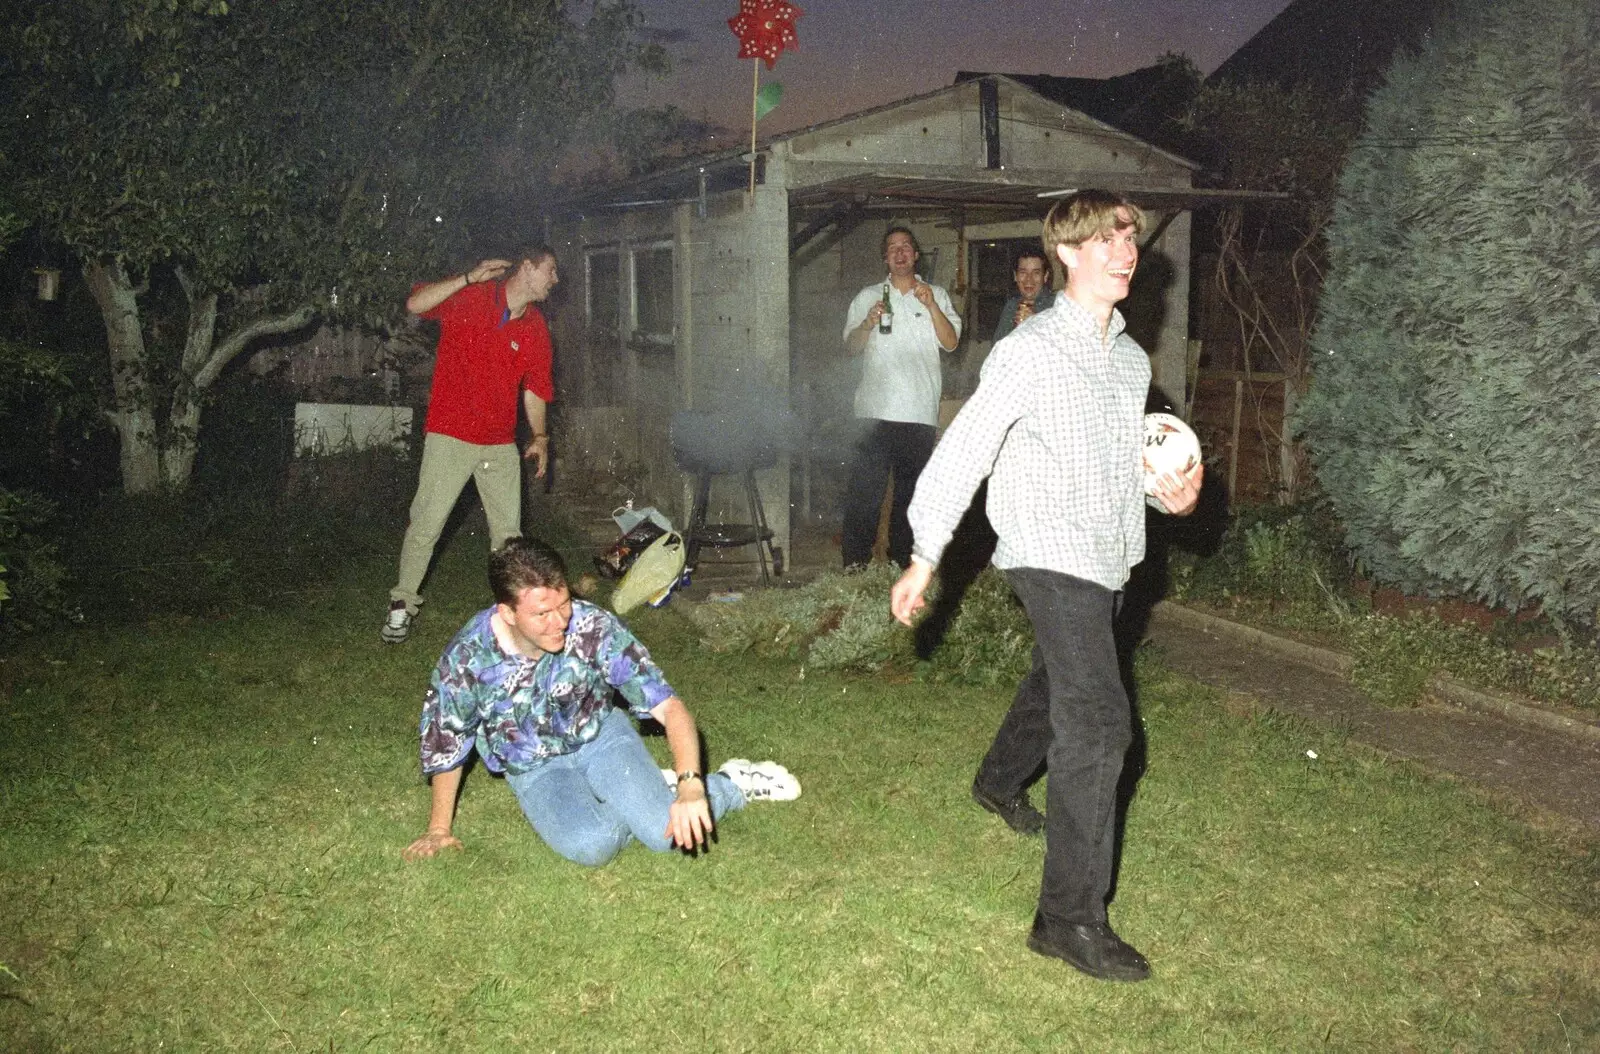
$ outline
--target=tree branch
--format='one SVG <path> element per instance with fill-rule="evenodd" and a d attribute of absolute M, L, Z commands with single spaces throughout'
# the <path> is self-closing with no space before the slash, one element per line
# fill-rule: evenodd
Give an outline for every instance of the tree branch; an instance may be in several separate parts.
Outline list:
<path fill-rule="evenodd" d="M 193 305 L 196 293 L 196 288 L 193 281 L 188 275 L 182 263 L 174 265 L 174 273 L 189 303 Z"/>
<path fill-rule="evenodd" d="M 303 305 L 289 313 L 255 320 L 239 328 L 215 345 L 211 355 L 195 375 L 193 383 L 197 390 L 205 390 L 228 364 L 235 358 L 253 341 L 262 337 L 291 332 L 305 326 L 313 317 L 316 311 L 309 305 Z"/>

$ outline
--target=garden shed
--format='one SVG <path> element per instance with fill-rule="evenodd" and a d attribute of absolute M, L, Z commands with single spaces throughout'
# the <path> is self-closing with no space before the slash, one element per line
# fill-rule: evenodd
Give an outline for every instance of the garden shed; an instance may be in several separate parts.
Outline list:
<path fill-rule="evenodd" d="M 1004 74 L 984 74 L 933 92 L 763 140 L 754 154 L 739 149 L 697 158 L 628 181 L 589 188 L 547 216 L 548 238 L 562 258 L 565 305 L 554 316 L 562 457 L 622 469 L 640 496 L 686 519 L 689 483 L 674 460 L 669 438 L 673 415 L 685 409 L 715 414 L 730 447 L 773 442 L 780 452 L 758 476 L 767 519 L 784 547 L 794 523 L 831 521 L 842 480 L 856 367 L 839 340 L 846 306 L 861 286 L 883 277 L 879 238 L 891 222 L 911 227 L 920 242 L 923 279 L 948 288 L 965 322 L 962 345 L 946 362 L 945 393 L 949 415 L 973 388 L 1011 278 L 1011 254 L 1037 239 L 1050 195 L 1090 186 L 1121 190 L 1149 211 L 1151 221 L 1134 296 L 1124 306 L 1132 331 L 1151 355 L 1156 385 L 1177 405 L 1185 398 L 1189 310 L 1190 208 L 1206 194 L 1191 187 L 1194 164 L 1046 97 Z M 713 493 L 713 517 L 742 519 L 743 495 L 730 482 Z"/>

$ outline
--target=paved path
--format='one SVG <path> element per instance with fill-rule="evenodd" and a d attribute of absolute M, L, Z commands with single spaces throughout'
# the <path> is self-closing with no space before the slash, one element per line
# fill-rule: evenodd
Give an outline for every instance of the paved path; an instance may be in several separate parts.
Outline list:
<path fill-rule="evenodd" d="M 1209 685 L 1246 693 L 1278 710 L 1347 729 L 1354 738 L 1385 752 L 1502 792 L 1534 807 L 1600 830 L 1600 730 L 1546 721 L 1551 726 L 1432 703 L 1414 709 L 1392 710 L 1371 704 L 1345 677 L 1329 669 L 1344 657 L 1162 605 L 1152 619 L 1147 635 L 1171 668 Z"/>

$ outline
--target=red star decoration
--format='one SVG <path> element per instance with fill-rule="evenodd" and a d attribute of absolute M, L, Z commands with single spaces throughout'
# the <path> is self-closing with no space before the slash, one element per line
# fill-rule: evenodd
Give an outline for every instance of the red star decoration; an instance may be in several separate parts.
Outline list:
<path fill-rule="evenodd" d="M 794 23 L 803 13 L 797 6 L 784 0 L 740 0 L 740 12 L 727 23 L 740 41 L 739 58 L 758 58 L 764 60 L 769 70 L 774 68 L 780 53 L 785 50 L 797 50 L 798 39 Z"/>

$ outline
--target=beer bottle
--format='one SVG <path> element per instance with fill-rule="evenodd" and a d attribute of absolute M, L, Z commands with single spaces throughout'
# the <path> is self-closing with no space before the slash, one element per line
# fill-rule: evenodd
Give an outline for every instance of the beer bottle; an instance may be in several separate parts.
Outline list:
<path fill-rule="evenodd" d="M 886 283 L 883 288 L 881 301 L 882 311 L 878 325 L 878 333 L 883 334 L 889 334 L 892 330 L 892 316 L 893 310 L 890 295 L 890 286 Z"/>

